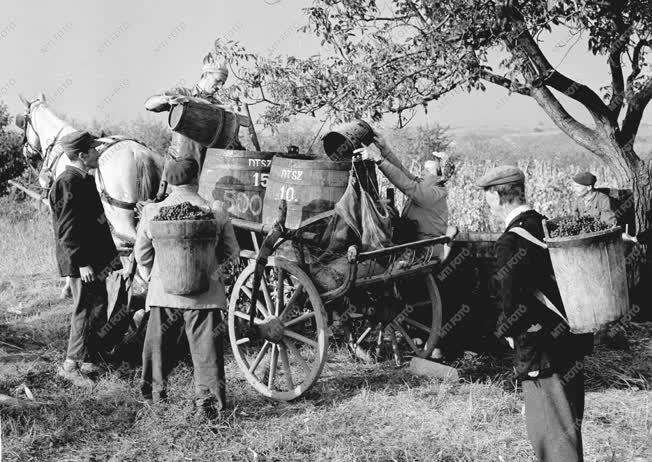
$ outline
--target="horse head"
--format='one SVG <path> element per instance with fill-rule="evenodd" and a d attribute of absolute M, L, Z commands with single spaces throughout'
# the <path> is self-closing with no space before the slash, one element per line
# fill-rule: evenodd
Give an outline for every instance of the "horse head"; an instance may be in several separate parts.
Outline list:
<path fill-rule="evenodd" d="M 40 162 L 39 183 L 44 188 L 49 188 L 54 180 L 56 163 L 53 159 L 47 157 L 59 157 L 50 155 L 63 129 L 66 124 L 55 116 L 53 112 L 49 110 L 45 95 L 41 92 L 35 99 L 29 100 L 22 95 L 18 96 L 25 106 L 25 113 L 16 116 L 16 125 L 23 130 L 23 155 L 36 170 Z"/>
<path fill-rule="evenodd" d="M 45 96 L 41 93 L 36 99 L 29 101 L 22 95 L 18 96 L 25 106 L 25 112 L 16 116 L 15 122 L 17 127 L 23 130 L 23 156 L 33 165 L 44 158 L 40 137 L 34 125 L 32 118 L 32 111 L 39 105 L 45 103 Z"/>

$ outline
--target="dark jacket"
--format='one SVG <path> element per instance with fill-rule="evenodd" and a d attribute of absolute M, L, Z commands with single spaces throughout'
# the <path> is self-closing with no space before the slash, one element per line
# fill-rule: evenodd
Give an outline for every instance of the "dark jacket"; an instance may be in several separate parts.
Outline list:
<path fill-rule="evenodd" d="M 56 245 L 56 254 L 59 271 L 61 276 L 79 277 L 79 267 L 92 266 L 97 276 L 106 276 L 112 270 L 121 267 L 116 249 L 95 183 L 94 177 L 72 166 L 67 166 L 63 173 L 56 180 L 50 192 L 49 201 L 52 214 Z"/>
<path fill-rule="evenodd" d="M 496 243 L 497 267 L 496 277 L 500 291 L 499 297 L 502 313 L 496 333 L 497 336 L 514 338 L 516 353 L 515 369 L 518 378 L 528 378 L 528 372 L 538 371 L 540 377 L 567 370 L 592 350 L 592 335 L 576 335 L 570 334 L 568 327 L 562 320 L 534 296 L 536 290 L 540 291 L 564 314 L 563 306 L 554 274 L 549 254 L 547 250 L 509 231 L 515 227 L 522 227 L 538 240 L 543 240 L 542 215 L 535 211 L 531 210 L 522 213 L 513 219 Z M 530 327 L 537 324 L 543 326 L 538 332 L 527 332 Z"/>

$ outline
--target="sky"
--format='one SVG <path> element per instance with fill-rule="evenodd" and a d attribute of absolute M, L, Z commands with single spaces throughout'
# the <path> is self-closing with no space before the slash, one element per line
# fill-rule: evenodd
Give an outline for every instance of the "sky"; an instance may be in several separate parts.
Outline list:
<path fill-rule="evenodd" d="M 20 92 L 30 99 L 43 91 L 53 108 L 78 120 L 132 120 L 140 117 L 166 117 L 147 113 L 142 105 L 148 96 L 179 84 L 191 84 L 198 78 L 203 57 L 217 37 L 229 38 L 256 52 L 305 56 L 320 53 L 318 39 L 296 32 L 305 21 L 301 8 L 311 5 L 311 0 L 110 0 L 30 0 L 29 2 L 3 1 L 0 19 L 0 101 L 6 102 L 12 113 L 22 112 L 23 107 L 18 98 Z M 532 99 L 518 95 L 507 96 L 507 90 L 487 83 L 488 91 L 469 94 L 457 92 L 431 104 L 427 115 L 420 113 L 414 122 L 418 124 L 439 123 L 456 128 L 532 128 L 538 125 L 552 126 L 551 121 Z M 551 62 L 564 72 L 596 88 L 609 82 L 605 58 L 591 56 L 582 38 L 578 43 L 566 31 L 556 31 L 543 49 Z M 579 106 L 569 103 L 570 112 L 582 119 L 585 115 Z M 644 121 L 652 124 L 652 114 L 648 108 Z"/>

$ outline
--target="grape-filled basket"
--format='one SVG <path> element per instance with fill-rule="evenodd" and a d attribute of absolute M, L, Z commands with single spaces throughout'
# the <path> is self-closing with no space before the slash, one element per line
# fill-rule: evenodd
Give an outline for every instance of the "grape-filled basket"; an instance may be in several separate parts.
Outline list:
<path fill-rule="evenodd" d="M 546 220 L 544 222 L 545 242 L 549 251 L 556 279 L 564 305 L 569 327 L 574 334 L 595 332 L 624 315 L 629 307 L 629 299 L 624 244 L 621 237 L 621 227 L 611 227 L 589 217 L 580 217 L 573 219 L 563 219 L 558 222 L 555 231 L 549 233 Z"/>

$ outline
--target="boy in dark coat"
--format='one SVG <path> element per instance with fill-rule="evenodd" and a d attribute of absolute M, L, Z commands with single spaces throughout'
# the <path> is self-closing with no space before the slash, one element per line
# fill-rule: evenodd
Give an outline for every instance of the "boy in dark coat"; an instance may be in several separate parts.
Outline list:
<path fill-rule="evenodd" d="M 76 131 L 62 137 L 60 143 L 71 163 L 56 180 L 50 192 L 49 203 L 51 209 L 56 243 L 56 254 L 60 277 L 70 276 L 73 301 L 73 311 L 66 358 L 59 373 L 66 378 L 73 380 L 83 374 L 92 374 L 99 371 L 97 364 L 101 347 L 99 328 L 106 321 L 107 295 L 105 280 L 109 273 L 121 266 L 93 175 L 88 171 L 98 167 L 99 155 L 95 148 L 99 143 L 87 132 Z"/>
<path fill-rule="evenodd" d="M 496 243 L 497 263 L 497 278 L 500 289 L 499 299 L 502 307 L 502 318 L 495 335 L 506 338 L 510 346 L 516 350 L 515 365 L 516 377 L 521 380 L 524 395 L 527 432 L 539 460 L 554 462 L 583 461 L 581 429 L 584 407 L 583 357 L 592 350 L 592 335 L 572 335 L 564 318 L 563 306 L 554 275 L 550 258 L 543 242 L 543 216 L 527 205 L 525 199 L 524 173 L 516 167 L 504 166 L 494 168 L 478 181 L 477 185 L 485 190 L 485 198 L 493 215 L 504 221 L 505 231 Z"/>

